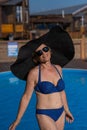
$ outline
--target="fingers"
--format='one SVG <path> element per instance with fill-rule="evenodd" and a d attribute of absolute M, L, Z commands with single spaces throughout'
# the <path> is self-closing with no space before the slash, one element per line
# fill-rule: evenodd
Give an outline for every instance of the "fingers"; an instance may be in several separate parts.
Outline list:
<path fill-rule="evenodd" d="M 74 119 L 73 115 L 69 112 L 70 113 L 66 113 L 66 120 L 68 123 L 72 123 L 74 120 Z"/>
<path fill-rule="evenodd" d="M 15 130 L 17 126 L 20 122 L 20 121 L 21 120 L 17 119 L 10 125 L 9 130 Z"/>
<path fill-rule="evenodd" d="M 75 120 L 72 118 L 66 117 L 66 121 L 69 123 L 71 123 Z"/>
<path fill-rule="evenodd" d="M 15 130 L 16 127 L 15 127 L 13 123 L 9 128 L 9 130 Z"/>
<path fill-rule="evenodd" d="M 15 130 L 16 127 L 13 123 L 9 128 L 9 130 Z"/>
<path fill-rule="evenodd" d="M 12 124 L 9 128 L 9 130 L 15 130 L 17 125 L 15 122 L 13 123 Z"/>

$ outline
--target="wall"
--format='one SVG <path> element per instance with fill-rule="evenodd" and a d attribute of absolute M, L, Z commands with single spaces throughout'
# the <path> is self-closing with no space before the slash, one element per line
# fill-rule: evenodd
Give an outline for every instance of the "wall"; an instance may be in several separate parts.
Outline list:
<path fill-rule="evenodd" d="M 1 40 L 0 42 L 0 62 L 12 62 L 16 60 L 16 57 L 14 57 L 8 56 L 8 41 L 2 42 Z M 18 49 L 22 46 L 27 42 L 29 41 L 18 41 Z"/>

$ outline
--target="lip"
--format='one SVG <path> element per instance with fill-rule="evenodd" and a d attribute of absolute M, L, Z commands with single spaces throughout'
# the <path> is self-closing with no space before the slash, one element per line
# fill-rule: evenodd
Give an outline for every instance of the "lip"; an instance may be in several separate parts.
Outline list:
<path fill-rule="evenodd" d="M 44 58 L 48 57 L 49 55 L 46 53 L 45 53 L 41 56 Z"/>

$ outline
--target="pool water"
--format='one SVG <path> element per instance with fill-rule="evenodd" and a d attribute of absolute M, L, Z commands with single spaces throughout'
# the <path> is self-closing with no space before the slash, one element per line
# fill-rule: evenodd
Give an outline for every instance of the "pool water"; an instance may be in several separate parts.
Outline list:
<path fill-rule="evenodd" d="M 66 87 L 65 91 L 66 91 L 69 107 L 75 119 L 73 123 L 71 124 L 70 124 L 66 122 L 65 125 L 65 129 L 63 130 L 87 130 L 87 92 L 87 70 L 66 69 L 65 69 L 63 69 L 63 77 L 65 81 Z M 18 107 L 20 100 L 25 88 L 25 81 L 20 80 L 14 76 L 11 72 L 3 72 L 1 73 L 0 74 L 0 130 L 8 130 L 9 125 L 10 125 L 15 118 L 17 113 Z M 34 92 L 33 94 L 30 103 L 19 125 L 16 129 L 17 130 L 39 130 L 39 129 L 35 115 L 36 96 Z"/>

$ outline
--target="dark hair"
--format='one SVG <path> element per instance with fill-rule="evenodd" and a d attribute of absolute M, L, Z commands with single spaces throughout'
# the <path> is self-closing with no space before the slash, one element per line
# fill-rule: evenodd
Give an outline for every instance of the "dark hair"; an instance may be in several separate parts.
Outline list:
<path fill-rule="evenodd" d="M 40 63 L 38 59 L 38 57 L 35 52 L 33 53 L 32 54 L 32 60 L 34 64 L 35 65 L 41 64 Z"/>

